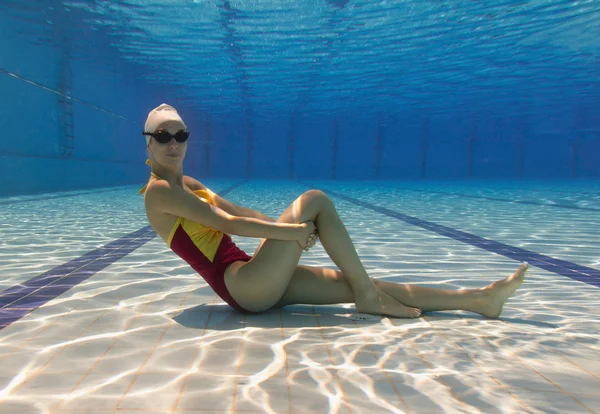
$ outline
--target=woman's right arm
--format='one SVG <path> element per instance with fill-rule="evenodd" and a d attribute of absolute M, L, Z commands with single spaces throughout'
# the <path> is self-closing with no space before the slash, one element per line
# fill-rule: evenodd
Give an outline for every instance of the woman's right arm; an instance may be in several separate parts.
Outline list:
<path fill-rule="evenodd" d="M 305 232 L 306 225 L 301 224 L 269 222 L 255 218 L 234 216 L 215 206 L 202 201 L 199 197 L 186 191 L 180 187 L 171 187 L 168 182 L 163 180 L 154 182 L 146 191 L 145 198 L 146 208 L 153 211 L 165 213 L 181 217 L 220 231 L 245 237 L 266 238 L 281 240 L 296 240 L 302 237 Z"/>

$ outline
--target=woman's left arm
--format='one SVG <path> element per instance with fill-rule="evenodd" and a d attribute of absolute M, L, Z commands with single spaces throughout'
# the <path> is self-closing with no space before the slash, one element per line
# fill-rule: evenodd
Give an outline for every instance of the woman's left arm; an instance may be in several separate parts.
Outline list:
<path fill-rule="evenodd" d="M 247 217 L 257 218 L 258 219 L 270 222 L 276 222 L 276 220 L 269 217 L 257 211 L 253 210 L 252 209 L 240 206 L 236 206 L 237 208 L 237 214 L 238 216 Z"/>
<path fill-rule="evenodd" d="M 193 190 L 197 190 L 202 189 L 206 190 L 210 193 L 213 200 L 218 207 L 230 214 L 235 216 L 256 218 L 262 220 L 270 222 L 275 222 L 277 221 L 257 211 L 237 205 L 222 197 L 215 193 L 203 184 L 192 177 L 185 176 L 184 179 L 185 184 L 189 186 Z"/>

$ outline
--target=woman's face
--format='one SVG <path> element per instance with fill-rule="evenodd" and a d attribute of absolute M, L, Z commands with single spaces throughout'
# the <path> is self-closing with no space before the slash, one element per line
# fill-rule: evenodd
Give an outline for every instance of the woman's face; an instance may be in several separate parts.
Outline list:
<path fill-rule="evenodd" d="M 188 141 L 182 143 L 177 141 L 174 137 L 171 137 L 170 141 L 164 144 L 159 142 L 152 136 L 149 143 L 149 149 L 158 163 L 165 166 L 177 166 L 183 162 L 187 148 Z M 181 123 L 177 121 L 167 121 L 160 125 L 155 132 L 163 130 L 173 135 L 179 131 L 186 130 L 185 126 Z"/>

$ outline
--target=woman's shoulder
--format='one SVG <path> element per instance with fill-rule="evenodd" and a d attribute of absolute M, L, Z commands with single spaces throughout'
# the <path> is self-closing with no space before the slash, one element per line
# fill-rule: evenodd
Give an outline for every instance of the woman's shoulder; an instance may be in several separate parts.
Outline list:
<path fill-rule="evenodd" d="M 151 180 L 144 188 L 144 198 L 146 206 L 157 203 L 166 202 L 179 194 L 179 189 L 189 193 L 195 193 L 200 190 L 208 191 L 208 188 L 202 183 L 190 176 L 183 176 L 183 188 L 172 188 L 170 183 L 168 181 L 160 179 Z"/>
<path fill-rule="evenodd" d="M 193 191 L 202 190 L 207 190 L 207 187 L 199 181 L 190 176 L 184 176 L 183 178 L 183 182 L 189 189 Z"/>
<path fill-rule="evenodd" d="M 170 184 L 165 180 L 152 180 L 144 187 L 144 202 L 147 208 L 154 205 L 161 199 L 169 195 L 172 190 Z"/>
<path fill-rule="evenodd" d="M 175 196 L 175 198 L 179 197 L 180 191 L 191 193 L 193 193 L 199 190 L 207 190 L 206 186 L 189 176 L 183 176 L 183 188 L 179 187 L 173 188 L 169 182 L 165 180 L 152 180 L 145 188 L 145 200 L 146 206 L 158 203 L 159 204 L 169 203 Z"/>
<path fill-rule="evenodd" d="M 145 194 L 166 191 L 171 188 L 171 184 L 167 181 L 162 179 L 157 179 L 153 180 L 151 179 L 148 184 L 144 188 Z M 201 190 L 206 190 L 207 187 L 192 177 L 188 176 L 183 176 L 183 183 L 184 189 L 188 189 L 192 191 Z"/>

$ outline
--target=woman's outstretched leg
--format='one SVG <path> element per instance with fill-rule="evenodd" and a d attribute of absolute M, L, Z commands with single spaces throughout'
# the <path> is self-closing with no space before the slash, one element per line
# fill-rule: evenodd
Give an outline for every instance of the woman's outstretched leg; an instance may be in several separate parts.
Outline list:
<path fill-rule="evenodd" d="M 495 318 L 500 315 L 503 305 L 522 283 L 529 266 L 527 262 L 523 262 L 515 273 L 508 277 L 480 289 L 462 289 L 454 290 L 430 288 L 413 285 L 400 284 L 376 280 L 376 285 L 382 290 L 399 301 L 408 306 L 416 307 L 424 311 L 463 310 L 475 312 L 487 317 Z"/>
<path fill-rule="evenodd" d="M 395 283 L 372 279 L 376 286 L 381 290 L 403 304 L 426 311 L 459 310 L 475 312 L 484 316 L 494 318 L 499 316 L 506 301 L 523 282 L 528 267 L 528 263 L 522 263 L 514 274 L 480 289 L 443 289 L 423 287 L 416 285 Z M 354 302 L 353 292 L 343 273 L 333 269 L 307 266 L 298 266 L 287 290 L 276 307 L 294 304 L 313 304 L 322 305 Z"/>

